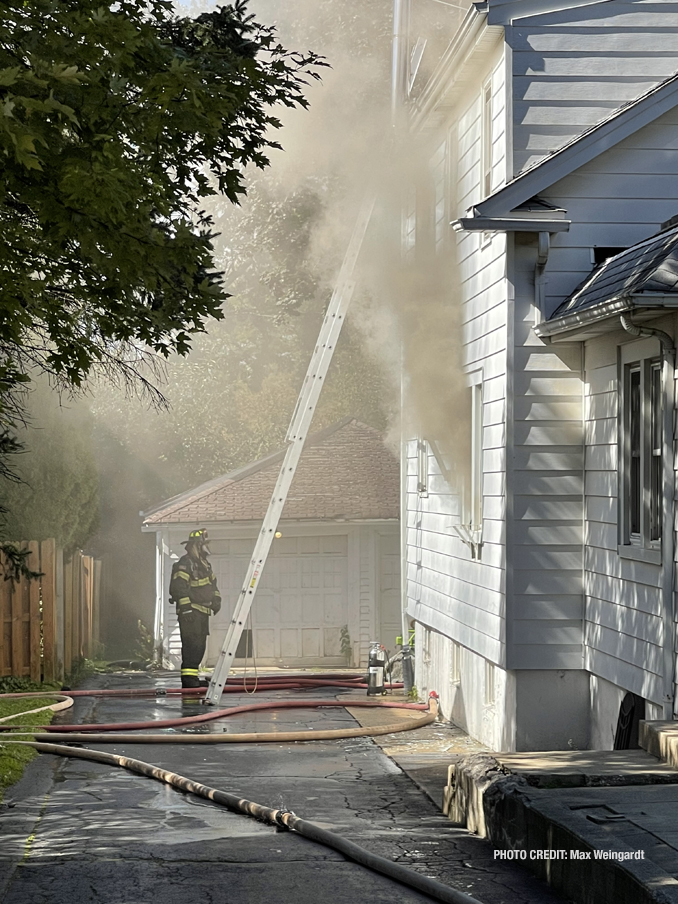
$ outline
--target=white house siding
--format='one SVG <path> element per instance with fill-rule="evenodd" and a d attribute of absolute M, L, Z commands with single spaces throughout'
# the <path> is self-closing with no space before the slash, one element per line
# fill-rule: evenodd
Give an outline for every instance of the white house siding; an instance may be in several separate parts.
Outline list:
<path fill-rule="evenodd" d="M 515 292 L 510 370 L 513 402 L 508 435 L 509 535 L 507 586 L 509 628 L 507 665 L 512 669 L 582 669 L 583 659 L 582 511 L 583 454 L 581 352 L 577 343 L 563 348 L 543 345 L 532 330 L 537 312 L 534 295 L 536 237 L 517 237 L 512 247 L 511 268 Z"/>
<path fill-rule="evenodd" d="M 453 528 L 461 521 L 458 498 L 445 479 L 431 450 L 428 457 L 429 496 L 420 496 L 417 491 L 417 453 L 415 441 L 407 445 L 407 580 L 408 614 L 418 622 L 418 631 L 428 630 L 438 646 L 424 669 L 420 644 L 417 640 L 417 686 L 422 693 L 434 688 L 442 695 L 444 709 L 454 713 L 455 721 L 489 744 L 498 744 L 504 733 L 505 662 L 504 571 L 506 350 L 507 346 L 505 235 L 494 235 L 487 241 L 478 234 L 460 234 L 457 240 L 464 364 L 467 374 L 482 372 L 483 400 L 483 544 L 480 560 L 472 560 L 470 551 Z M 453 161 L 448 208 L 451 220 L 481 199 L 481 85 L 492 79 L 492 190 L 501 186 L 506 180 L 506 117 L 503 45 L 476 82 L 477 92 L 471 103 L 457 108 L 442 125 L 441 136 L 449 135 Z M 497 665 L 496 703 L 487 708 L 470 689 L 478 686 L 476 672 L 483 670 L 486 661 Z M 445 651 L 453 641 L 463 646 L 461 681 L 452 687 Z"/>
<path fill-rule="evenodd" d="M 627 102 L 637 97 L 675 72 L 678 55 L 678 3 L 668 0 L 650 3 L 614 1 L 515 20 L 513 27 L 507 27 L 507 39 L 513 50 L 514 168 L 516 174 L 568 142 Z"/>

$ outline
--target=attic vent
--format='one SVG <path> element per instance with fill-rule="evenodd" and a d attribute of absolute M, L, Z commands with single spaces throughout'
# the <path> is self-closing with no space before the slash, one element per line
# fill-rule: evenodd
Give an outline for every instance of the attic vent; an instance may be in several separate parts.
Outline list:
<path fill-rule="evenodd" d="M 593 264 L 597 266 L 603 263 L 610 258 L 626 250 L 626 247 L 601 246 L 597 246 L 591 249 L 591 260 Z"/>
<path fill-rule="evenodd" d="M 674 226 L 678 225 L 678 214 L 677 214 L 661 224 L 660 228 L 660 232 L 667 230 L 674 227 Z"/>

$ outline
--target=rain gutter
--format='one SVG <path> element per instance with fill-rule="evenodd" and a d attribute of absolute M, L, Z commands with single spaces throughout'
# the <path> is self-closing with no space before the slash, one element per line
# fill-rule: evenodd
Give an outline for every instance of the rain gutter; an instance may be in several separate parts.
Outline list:
<path fill-rule="evenodd" d="M 623 314 L 643 309 L 678 309 L 678 295 L 669 295 L 649 293 L 643 293 L 635 295 L 616 297 L 604 303 L 542 322 L 533 328 L 540 339 L 547 339 L 580 329 L 599 322 L 618 317 Z M 576 335 L 571 338 L 576 340 Z"/>

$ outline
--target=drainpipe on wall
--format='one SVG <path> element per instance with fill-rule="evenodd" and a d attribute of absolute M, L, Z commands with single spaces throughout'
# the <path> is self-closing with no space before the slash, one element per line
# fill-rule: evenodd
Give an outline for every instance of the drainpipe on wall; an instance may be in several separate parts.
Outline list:
<path fill-rule="evenodd" d="M 674 481 L 673 443 L 675 398 L 675 360 L 676 350 L 673 338 L 662 330 L 639 327 L 633 323 L 624 314 L 620 318 L 622 328 L 631 335 L 640 338 L 658 338 L 662 348 L 662 388 L 663 434 L 662 456 L 663 468 L 663 485 L 662 562 L 662 613 L 664 630 L 663 643 L 663 718 L 671 721 L 674 717 L 675 658 L 674 647 L 674 581 L 675 559 L 674 513 Z"/>
<path fill-rule="evenodd" d="M 404 658 L 403 669 L 405 681 L 405 693 L 409 692 L 413 683 L 408 643 L 409 635 L 409 623 L 407 614 L 408 596 L 407 551 L 407 504 L 408 438 L 405 431 L 405 420 L 403 416 L 406 397 L 404 366 L 404 351 L 401 346 L 401 393 L 400 484 L 400 502 L 401 620 Z M 391 121 L 394 129 L 401 125 L 407 93 L 407 62 L 409 33 L 410 0 L 394 0 L 393 16 L 392 71 L 391 94 Z M 402 212 L 398 209 L 399 217 Z"/>
<path fill-rule="evenodd" d="M 393 15 L 392 62 L 391 107 L 392 123 L 395 125 L 407 95 L 407 65 L 410 0 L 394 0 Z"/>
<path fill-rule="evenodd" d="M 538 249 L 534 280 L 535 290 L 535 326 L 544 319 L 545 307 L 545 287 L 546 283 L 545 274 L 545 269 L 548 261 L 550 250 L 550 232 L 543 231 L 538 234 Z"/>

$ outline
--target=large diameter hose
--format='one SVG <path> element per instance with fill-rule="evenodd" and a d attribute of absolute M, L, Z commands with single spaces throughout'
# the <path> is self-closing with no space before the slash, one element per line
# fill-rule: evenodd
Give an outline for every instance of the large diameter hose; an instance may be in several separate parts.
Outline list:
<path fill-rule="evenodd" d="M 29 733 L 40 741 L 55 741 L 83 743 L 134 744 L 164 743 L 175 744 L 185 743 L 193 744 L 254 743 L 282 743 L 302 741 L 334 740 L 359 737 L 369 737 L 407 731 L 422 727 L 435 721 L 438 713 L 437 701 L 433 696 L 429 701 L 429 710 L 417 719 L 401 720 L 390 725 L 344 729 L 295 731 L 295 732 L 260 732 L 234 734 L 218 733 L 137 733 L 129 734 L 118 732 L 98 733 L 94 732 L 40 733 L 34 730 Z M 337 704 L 346 707 L 354 706 L 353 700 Z M 321 706 L 327 705 L 321 701 Z"/>
<path fill-rule="evenodd" d="M 437 881 L 370 852 L 341 836 L 335 834 L 286 810 L 269 808 L 227 792 L 210 787 L 148 763 L 127 757 L 88 749 L 74 749 L 64 745 L 27 741 L 10 741 L 14 743 L 28 745 L 43 753 L 78 758 L 121 767 L 134 773 L 150 777 L 212 801 L 234 811 L 239 812 L 279 827 L 285 827 L 310 840 L 334 849 L 346 857 L 366 867 L 382 874 L 445 904 L 482 904 L 477 899 L 444 885 Z"/>
<path fill-rule="evenodd" d="M 148 729 L 175 728 L 194 725 L 242 714 L 264 710 L 340 707 L 349 705 L 353 707 L 392 708 L 416 710 L 426 710 L 427 706 L 423 704 L 383 701 L 360 700 L 352 702 L 333 700 L 298 701 L 278 701 L 237 706 L 219 710 L 209 710 L 199 715 L 172 719 L 121 723 L 90 723 L 70 725 L 45 726 L 32 730 L 61 733 L 80 732 L 128 731 Z"/>

